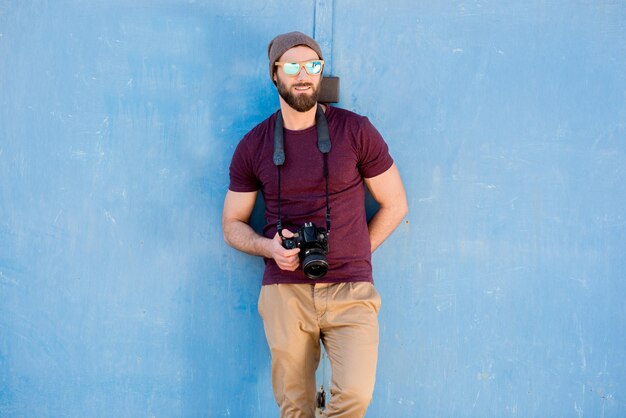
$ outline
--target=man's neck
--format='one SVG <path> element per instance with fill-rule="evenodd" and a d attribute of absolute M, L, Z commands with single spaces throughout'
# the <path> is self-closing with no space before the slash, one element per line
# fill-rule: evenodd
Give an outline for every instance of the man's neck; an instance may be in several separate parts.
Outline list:
<path fill-rule="evenodd" d="M 303 112 L 299 112 L 292 108 L 280 97 L 280 104 L 284 127 L 287 129 L 296 131 L 303 130 L 315 125 L 315 117 L 317 108 L 317 104 L 307 111 Z"/>

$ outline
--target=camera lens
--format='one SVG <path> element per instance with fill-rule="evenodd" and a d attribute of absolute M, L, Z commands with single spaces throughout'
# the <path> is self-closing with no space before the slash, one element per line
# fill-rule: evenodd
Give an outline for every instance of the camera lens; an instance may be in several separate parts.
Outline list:
<path fill-rule="evenodd" d="M 326 255 L 319 250 L 313 250 L 305 254 L 302 262 L 303 270 L 306 276 L 311 279 L 317 279 L 323 277 L 327 272 L 328 268 L 328 264 L 327 260 Z"/>

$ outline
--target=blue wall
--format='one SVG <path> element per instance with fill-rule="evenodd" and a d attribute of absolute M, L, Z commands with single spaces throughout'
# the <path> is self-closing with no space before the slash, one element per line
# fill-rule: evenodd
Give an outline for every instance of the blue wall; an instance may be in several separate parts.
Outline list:
<path fill-rule="evenodd" d="M 365 5 L 362 1 L 174 1 L 0 0 L 0 417 L 276 417 L 270 384 L 270 360 L 256 306 L 263 263 L 228 248 L 221 239 L 220 219 L 230 157 L 239 138 L 278 106 L 267 72 L 266 44 L 278 32 L 299 29 L 324 40 L 333 73 L 341 77 L 341 106 L 368 115 L 386 138 L 405 180 L 412 213 L 374 257 L 376 283 L 384 299 L 381 314 L 381 351 L 376 392 L 368 417 L 622 417 L 626 415 L 626 261 L 626 4 L 622 2 L 466 2 L 398 0 Z"/>

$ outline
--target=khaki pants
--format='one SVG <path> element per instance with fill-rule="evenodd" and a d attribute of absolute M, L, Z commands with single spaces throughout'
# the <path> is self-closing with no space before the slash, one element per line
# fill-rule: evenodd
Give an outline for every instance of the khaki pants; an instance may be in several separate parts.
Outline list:
<path fill-rule="evenodd" d="M 330 400 L 322 417 L 337 417 L 356 418 L 364 416 L 372 397 L 375 379 L 378 347 L 378 313 L 380 306 L 380 296 L 370 282 L 330 284 L 283 284 L 262 286 L 259 302 L 259 313 L 263 319 L 266 336 L 272 356 L 272 381 L 275 398 L 282 418 L 314 418 L 316 388 L 315 373 L 320 357 L 320 339 L 324 345 L 330 360 L 332 372 Z"/>

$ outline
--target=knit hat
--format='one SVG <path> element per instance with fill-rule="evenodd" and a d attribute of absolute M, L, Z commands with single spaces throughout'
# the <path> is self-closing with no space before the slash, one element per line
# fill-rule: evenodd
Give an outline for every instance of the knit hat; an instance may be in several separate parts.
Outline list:
<path fill-rule="evenodd" d="M 319 59 L 323 59 L 321 49 L 319 45 L 315 40 L 303 33 L 299 32 L 290 32 L 276 36 L 268 45 L 269 68 L 270 78 L 273 79 L 275 63 L 286 51 L 296 46 L 303 45 L 308 47 L 315 51 L 319 57 Z"/>

